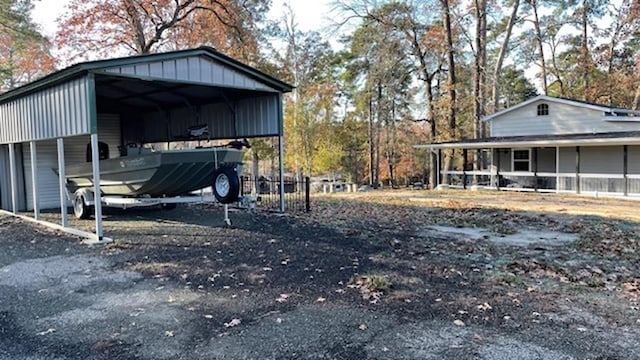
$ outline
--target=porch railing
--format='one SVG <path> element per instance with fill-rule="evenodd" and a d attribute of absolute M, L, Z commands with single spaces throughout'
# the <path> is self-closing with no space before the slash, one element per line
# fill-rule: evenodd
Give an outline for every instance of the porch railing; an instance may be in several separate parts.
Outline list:
<path fill-rule="evenodd" d="M 587 194 L 610 196 L 617 196 L 640 197 L 640 174 L 627 175 L 615 174 L 580 173 L 555 173 L 541 172 L 537 173 L 529 172 L 503 172 L 497 173 L 489 171 L 455 171 L 442 171 L 443 179 L 442 183 L 452 188 L 468 188 L 473 186 L 481 188 L 507 190 L 549 192 Z"/>

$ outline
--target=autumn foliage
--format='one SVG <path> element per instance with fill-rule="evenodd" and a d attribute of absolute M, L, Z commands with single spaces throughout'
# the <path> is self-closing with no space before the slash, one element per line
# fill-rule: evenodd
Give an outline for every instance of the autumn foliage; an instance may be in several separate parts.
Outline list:
<path fill-rule="evenodd" d="M 247 30 L 261 17 L 262 1 L 255 1 L 248 5 L 244 1 L 226 0 L 153 0 L 146 1 L 124 0 L 72 0 L 67 11 L 60 20 L 60 31 L 55 38 L 57 46 L 66 51 L 68 58 L 72 60 L 83 60 L 89 56 L 102 57 L 111 57 L 118 55 L 142 54 L 205 45 L 213 46 L 230 55 L 241 55 L 245 49 L 255 49 L 255 42 L 251 39 L 253 34 Z M 233 51 L 227 50 L 242 49 Z"/>

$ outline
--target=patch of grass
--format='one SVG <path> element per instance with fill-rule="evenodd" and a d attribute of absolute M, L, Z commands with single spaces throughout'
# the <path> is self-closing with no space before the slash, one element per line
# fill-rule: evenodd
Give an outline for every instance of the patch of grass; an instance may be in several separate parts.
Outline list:
<path fill-rule="evenodd" d="M 509 286 L 526 289 L 527 287 L 527 283 L 524 277 L 515 274 L 510 272 L 499 272 L 491 276 L 490 280 L 495 283 L 502 284 Z"/>
<path fill-rule="evenodd" d="M 349 282 L 349 287 L 358 289 L 363 299 L 368 300 L 372 303 L 377 303 L 384 294 L 389 292 L 392 286 L 392 283 L 387 276 L 374 274 L 372 275 L 363 275 L 352 278 Z"/>

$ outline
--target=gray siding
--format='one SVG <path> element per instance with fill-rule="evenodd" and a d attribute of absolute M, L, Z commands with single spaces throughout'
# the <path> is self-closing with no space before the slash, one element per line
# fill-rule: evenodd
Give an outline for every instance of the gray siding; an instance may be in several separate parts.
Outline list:
<path fill-rule="evenodd" d="M 628 146 L 628 173 L 631 174 L 640 174 L 640 146 Z"/>
<path fill-rule="evenodd" d="M 53 87 L 41 90 L 37 92 L 0 105 L 0 144 L 17 143 L 86 134 L 90 133 L 89 108 L 88 103 L 89 99 L 88 92 L 89 83 L 88 78 L 84 77 L 68 81 Z"/>
<path fill-rule="evenodd" d="M 507 172 L 511 171 L 511 150 L 509 149 L 497 149 L 498 154 L 496 160 L 496 166 L 499 160 L 500 167 L 497 169 L 501 172 Z"/>
<path fill-rule="evenodd" d="M 0 208 L 8 211 L 12 211 L 11 179 L 10 174 L 9 147 L 6 145 L 0 145 Z M 17 179 L 18 205 L 19 210 L 23 210 L 26 208 L 26 204 L 24 195 L 24 175 L 22 163 L 23 156 L 22 153 L 22 146 L 18 143 L 15 148 Z"/>
<path fill-rule="evenodd" d="M 634 131 L 640 130 L 640 124 L 632 122 L 614 122 L 602 120 L 603 112 L 592 109 L 565 104 L 540 100 L 518 109 L 508 112 L 503 115 L 490 120 L 491 136 L 510 136 L 543 135 L 576 134 L 580 133 Z M 549 107 L 549 115 L 543 116 L 537 116 L 537 105 L 545 102 Z"/>
<path fill-rule="evenodd" d="M 238 137 L 275 136 L 279 134 L 279 120 L 278 96 L 274 95 L 241 100 L 233 104 L 236 113 L 234 122 L 233 113 L 226 104 L 215 104 L 207 105 L 197 108 L 182 108 L 169 111 L 149 113 L 145 116 L 143 129 L 145 136 L 145 140 L 149 142 L 164 141 L 168 138 L 174 139 L 185 135 L 188 128 L 192 126 L 204 124 L 209 126 L 210 135 L 211 139 L 229 139 Z M 128 122 L 125 129 L 128 138 L 135 132 L 132 128 L 136 126 Z"/>
<path fill-rule="evenodd" d="M 559 172 L 562 173 L 575 173 L 576 167 L 576 151 L 575 147 L 569 147 L 565 148 L 560 148 L 559 157 L 560 157 Z"/>
<path fill-rule="evenodd" d="M 58 177 L 53 170 L 58 168 L 57 149 L 57 144 L 56 140 L 47 140 L 37 142 L 36 146 L 38 174 L 38 183 L 41 209 L 50 209 L 59 208 L 59 192 Z M 120 123 L 118 115 L 103 114 L 98 115 L 98 131 L 99 141 L 109 143 L 110 157 L 118 157 L 119 153 L 117 148 L 120 143 Z M 90 135 L 84 135 L 64 139 L 65 161 L 66 165 L 81 162 L 86 162 L 86 147 L 90 140 Z M 31 176 L 30 149 L 27 143 L 24 148 L 24 165 L 27 201 L 27 209 L 33 210 L 33 196 Z"/>
<path fill-rule="evenodd" d="M 204 84 L 254 90 L 278 91 L 226 65 L 204 56 L 192 56 L 190 57 L 162 61 L 150 62 L 134 65 L 121 66 L 104 69 L 103 72 L 122 75 L 149 78 Z"/>
<path fill-rule="evenodd" d="M 623 171 L 623 146 L 614 146 L 608 147 L 602 146 L 600 147 L 581 147 L 580 152 L 580 173 L 615 174 L 621 175 Z"/>
<path fill-rule="evenodd" d="M 538 154 L 538 172 L 556 172 L 556 148 L 540 148 L 537 150 Z"/>

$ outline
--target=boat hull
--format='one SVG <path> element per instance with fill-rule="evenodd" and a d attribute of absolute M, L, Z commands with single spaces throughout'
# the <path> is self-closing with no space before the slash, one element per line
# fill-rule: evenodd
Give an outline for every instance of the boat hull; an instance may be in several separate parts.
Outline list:
<path fill-rule="evenodd" d="M 234 167 L 242 163 L 243 150 L 228 148 L 209 148 L 205 149 L 179 150 L 155 152 L 110 159 L 100 160 L 100 188 L 102 195 L 166 197 L 180 196 L 212 185 L 214 171 L 218 168 L 226 166 Z M 68 190 L 72 193 L 81 188 L 87 188 L 93 191 L 92 163 L 88 163 L 68 165 L 65 169 Z"/>

